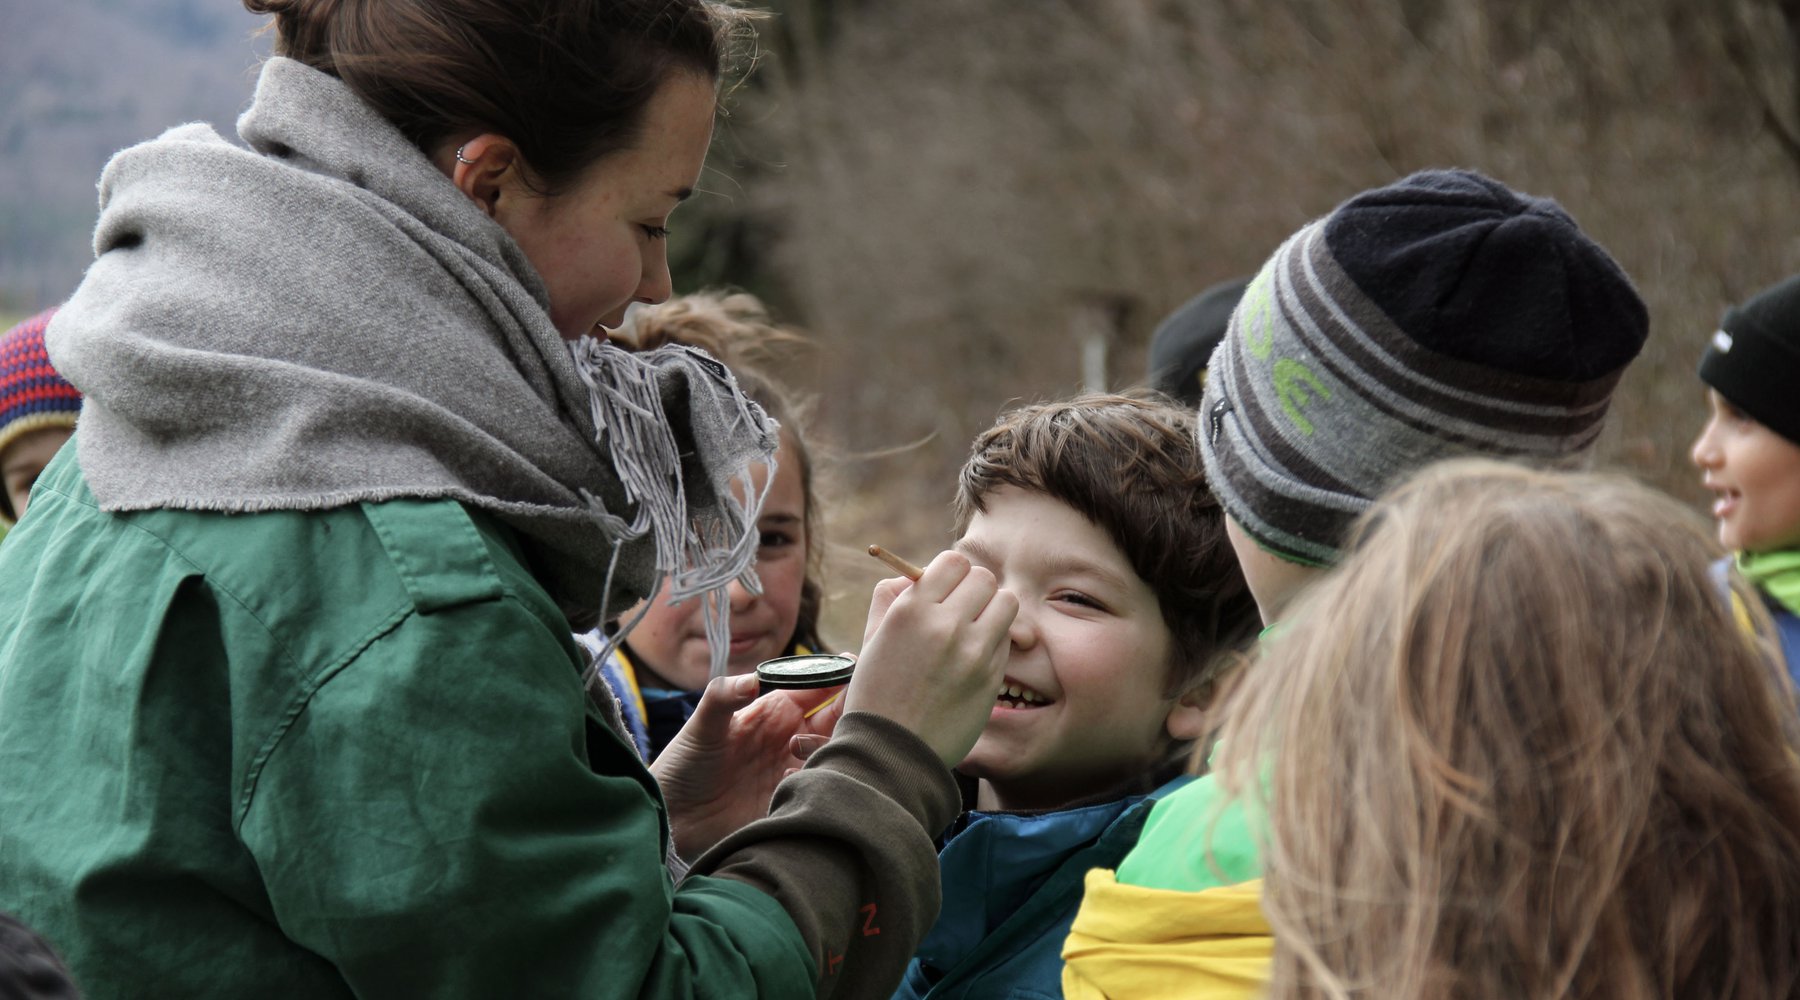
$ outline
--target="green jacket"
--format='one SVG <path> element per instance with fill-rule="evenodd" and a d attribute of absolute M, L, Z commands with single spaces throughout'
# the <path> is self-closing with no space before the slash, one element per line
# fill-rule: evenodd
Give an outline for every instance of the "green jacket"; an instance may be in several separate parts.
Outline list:
<path fill-rule="evenodd" d="M 61 950 L 87 996 L 761 997 L 887 996 L 937 907 L 930 837 L 955 815 L 955 786 L 924 745 L 882 718 L 847 715 L 835 740 L 779 791 L 772 817 L 729 838 L 675 888 L 664 866 L 667 824 L 656 782 L 583 692 L 582 658 L 553 602 L 532 577 L 507 528 L 452 501 L 405 500 L 304 513 L 101 512 L 67 446 L 41 477 L 28 516 L 0 548 L 0 907 L 17 913 Z"/>
<path fill-rule="evenodd" d="M 1248 1000 L 1266 994 L 1274 938 L 1260 907 L 1262 888 L 1261 846 L 1266 832 L 1263 814 L 1223 790 L 1210 773 L 1163 797 L 1152 809 L 1135 844 L 1114 872 L 1100 868 L 1088 872 L 1081 903 L 1063 947 L 1063 995 L 1070 1000 L 1163 1000 Z"/>

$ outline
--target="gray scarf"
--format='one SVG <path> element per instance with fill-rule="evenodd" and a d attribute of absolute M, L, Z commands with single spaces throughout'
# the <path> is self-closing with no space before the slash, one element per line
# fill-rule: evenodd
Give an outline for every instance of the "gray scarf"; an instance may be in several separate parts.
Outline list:
<path fill-rule="evenodd" d="M 231 145 L 205 125 L 186 125 L 116 155 L 102 174 L 94 263 L 49 330 L 53 362 L 87 397 L 77 436 L 82 469 L 102 509 L 312 510 L 398 498 L 451 498 L 494 514 L 521 534 L 535 573 L 579 630 L 627 607 L 672 573 L 672 595 L 703 593 L 752 574 L 756 497 L 746 511 L 729 488 L 751 460 L 767 460 L 776 445 L 776 425 L 740 394 L 728 370 L 703 354 L 678 347 L 636 356 L 590 339 L 569 346 L 551 325 L 544 286 L 518 246 L 402 135 L 335 78 L 294 61 L 273 58 L 238 129 L 249 149 Z"/>

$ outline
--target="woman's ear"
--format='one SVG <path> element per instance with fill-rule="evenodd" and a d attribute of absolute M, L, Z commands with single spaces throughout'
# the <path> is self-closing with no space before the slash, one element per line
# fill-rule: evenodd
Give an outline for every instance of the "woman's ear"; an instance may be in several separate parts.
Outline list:
<path fill-rule="evenodd" d="M 517 147 L 505 137 L 492 133 L 483 133 L 463 143 L 454 150 L 448 165 L 453 184 L 492 217 L 497 214 L 501 198 L 516 189 L 520 182 L 523 165 Z"/>

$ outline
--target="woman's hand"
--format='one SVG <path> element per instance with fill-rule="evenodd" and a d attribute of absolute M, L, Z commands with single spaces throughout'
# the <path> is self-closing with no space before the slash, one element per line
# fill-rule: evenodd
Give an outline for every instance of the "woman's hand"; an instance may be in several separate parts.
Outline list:
<path fill-rule="evenodd" d="M 842 688 L 771 692 L 758 698 L 759 681 L 753 673 L 710 680 L 693 716 L 650 767 L 662 788 L 678 855 L 691 860 L 742 826 L 766 816 L 775 786 L 827 740 L 843 710 Z"/>
<path fill-rule="evenodd" d="M 975 743 L 991 712 L 1010 648 L 1009 631 L 1019 607 L 1015 595 L 999 590 L 991 571 L 971 565 L 965 556 L 950 550 L 933 560 L 916 583 L 897 578 L 882 581 L 875 590 L 865 635 L 865 645 L 845 698 L 845 711 L 866 711 L 887 717 L 919 735 L 948 767 L 957 765 Z"/>

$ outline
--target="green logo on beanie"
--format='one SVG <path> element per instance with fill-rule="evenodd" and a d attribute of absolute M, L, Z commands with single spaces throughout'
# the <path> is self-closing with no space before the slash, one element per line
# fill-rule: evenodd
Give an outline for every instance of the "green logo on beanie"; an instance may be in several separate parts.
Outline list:
<path fill-rule="evenodd" d="M 1332 399 L 1332 394 L 1306 365 L 1292 359 L 1282 358 L 1275 362 L 1272 372 L 1274 387 L 1281 406 L 1293 424 L 1303 435 L 1310 436 L 1314 433 L 1314 426 L 1300 411 L 1316 398 L 1327 400 Z"/>
<path fill-rule="evenodd" d="M 1273 334 L 1272 300 L 1271 291 L 1272 275 L 1266 268 L 1256 278 L 1246 291 L 1244 301 L 1240 308 L 1243 310 L 1246 347 L 1253 356 L 1260 360 L 1265 360 L 1269 357 L 1272 346 Z"/>

